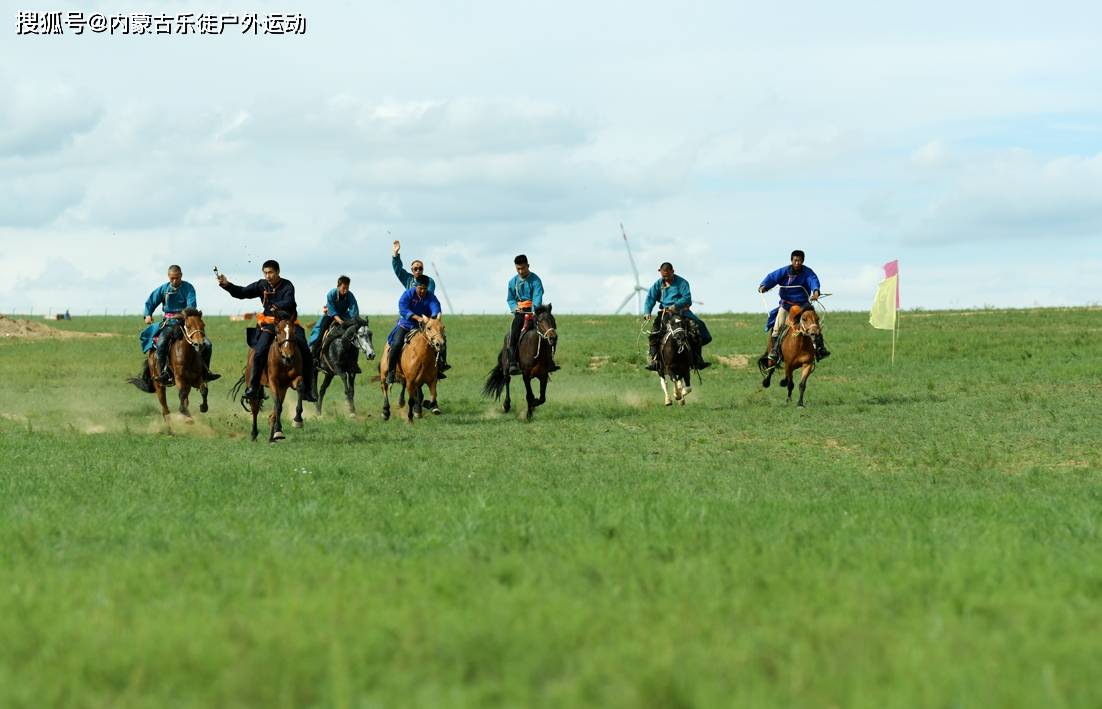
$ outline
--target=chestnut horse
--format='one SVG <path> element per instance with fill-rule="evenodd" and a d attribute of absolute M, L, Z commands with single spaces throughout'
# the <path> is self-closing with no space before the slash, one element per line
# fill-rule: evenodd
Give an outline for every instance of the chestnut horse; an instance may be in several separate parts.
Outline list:
<path fill-rule="evenodd" d="M 527 420 L 531 420 L 535 408 L 546 403 L 546 389 L 557 344 L 557 328 L 550 303 L 536 308 L 533 316 L 535 322 L 526 325 L 527 329 L 518 337 L 517 350 L 517 361 L 526 388 Z M 496 365 L 489 373 L 483 388 L 483 395 L 499 400 L 504 390 L 505 396 L 503 410 L 508 413 L 511 408 L 509 364 L 508 355 L 509 335 L 507 333 Z M 531 383 L 532 379 L 539 379 L 540 392 L 538 400 L 534 395 Z"/>
<path fill-rule="evenodd" d="M 274 402 L 273 410 L 269 417 L 270 427 L 269 444 L 286 438 L 282 430 L 281 416 L 287 389 L 294 388 L 298 395 L 293 424 L 295 428 L 303 428 L 301 387 L 303 383 L 302 375 L 303 365 L 301 354 L 295 340 L 295 329 L 297 325 L 289 315 L 283 312 L 276 314 L 275 337 L 268 351 L 266 367 L 261 374 L 261 386 L 270 389 Z M 252 415 L 251 440 L 255 441 L 258 436 L 257 416 L 262 406 L 262 399 L 242 399 L 242 404 Z M 251 375 L 251 368 L 256 365 L 254 349 L 250 346 L 245 373 L 233 390 L 234 397 Z"/>
<path fill-rule="evenodd" d="M 664 395 L 665 406 L 671 406 L 674 398 L 684 406 L 687 394 L 692 392 L 691 375 L 694 363 L 693 347 L 690 339 L 689 318 L 670 309 L 662 313 L 662 327 L 657 356 L 658 374 Z M 672 400 L 667 382 L 672 384 L 673 396 Z"/>
<path fill-rule="evenodd" d="M 175 323 L 166 325 L 161 329 L 159 337 L 168 337 L 176 334 L 175 330 L 182 329 L 181 337 L 170 345 L 168 363 L 172 370 L 179 397 L 179 412 L 190 421 L 189 395 L 192 388 L 198 388 L 202 397 L 200 411 L 204 413 L 208 411 L 207 397 L 208 391 L 204 377 L 205 369 L 203 365 L 202 352 L 205 340 L 205 326 L 201 311 L 187 307 L 183 312 L 176 316 Z M 155 347 L 147 354 L 147 367 L 153 390 L 159 400 L 162 415 L 167 423 L 169 416 L 166 387 L 160 380 Z"/>
<path fill-rule="evenodd" d="M 441 318 L 420 320 L 418 329 L 412 332 L 402 350 L 395 377 L 402 380 L 407 399 L 407 420 L 412 423 L 415 412 L 418 418 L 423 416 L 424 397 L 423 386 L 428 385 L 431 399 L 426 405 L 435 414 L 441 414 L 437 401 L 437 365 L 439 354 L 445 343 L 445 329 Z M 384 397 L 383 418 L 389 420 L 391 413 L 389 386 L 386 382 L 390 346 L 388 342 L 380 361 L 380 380 Z"/>
<path fill-rule="evenodd" d="M 821 333 L 820 323 L 816 312 L 812 306 L 802 310 L 799 305 L 793 305 L 788 314 L 789 326 L 781 346 L 782 358 L 785 368 L 785 374 L 779 385 L 787 387 L 787 402 L 791 401 L 794 384 L 793 374 L 798 367 L 802 371 L 799 386 L 800 392 L 797 407 L 805 407 L 804 398 L 807 380 L 816 367 L 816 359 L 814 341 Z M 763 388 L 768 388 L 777 365 L 769 367 L 767 361 L 768 353 L 758 360 L 759 369 L 765 377 L 762 382 Z"/>

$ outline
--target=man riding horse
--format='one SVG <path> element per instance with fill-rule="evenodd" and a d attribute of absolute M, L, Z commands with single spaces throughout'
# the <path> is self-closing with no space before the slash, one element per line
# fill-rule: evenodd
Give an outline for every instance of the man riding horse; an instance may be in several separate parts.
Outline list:
<path fill-rule="evenodd" d="M 343 326 L 355 320 L 359 314 L 358 304 L 356 298 L 350 291 L 350 277 L 342 275 L 337 278 L 337 285 L 327 293 L 324 315 L 315 323 L 308 341 L 311 353 L 316 364 L 320 356 L 323 341 L 327 332 L 334 323 Z"/>
<path fill-rule="evenodd" d="M 425 278 L 427 282 L 427 292 L 435 295 L 435 282 L 433 278 L 424 274 L 424 262 L 415 258 L 411 263 L 412 274 L 404 269 L 400 253 L 400 241 L 394 240 L 392 246 L 392 268 L 395 275 L 406 291 L 416 287 L 419 277 Z M 440 352 L 437 367 L 437 379 L 442 380 L 446 378 L 445 371 L 451 368 L 447 361 L 447 348 L 445 343 Z"/>
<path fill-rule="evenodd" d="M 139 334 L 143 355 L 156 347 L 158 377 L 162 384 L 169 386 L 173 384 L 174 376 L 168 362 L 170 346 L 179 330 L 177 316 L 187 308 L 197 309 L 195 288 L 188 282 L 184 281 L 181 266 L 173 264 L 169 267 L 167 273 L 168 281 L 154 290 L 148 298 L 144 306 L 144 321 L 148 326 Z M 204 367 L 204 378 L 207 382 L 217 380 L 221 376 L 210 370 L 212 351 L 212 343 L 205 337 L 201 355 Z M 162 307 L 163 319 L 158 323 L 154 322 L 153 315 L 158 307 Z M 143 362 L 143 371 L 147 368 Z"/>
<path fill-rule="evenodd" d="M 804 264 L 805 256 L 803 250 L 793 250 L 790 256 L 790 265 L 778 269 L 768 274 L 759 284 L 759 292 L 764 293 L 777 286 L 779 290 L 779 306 L 770 312 L 766 327 L 770 333 L 767 366 L 772 367 L 781 360 L 781 345 L 788 330 L 789 322 L 788 314 L 793 306 L 800 306 L 800 310 L 805 309 L 810 302 L 818 301 L 820 294 L 820 282 L 814 271 Z M 814 339 L 814 348 L 817 361 L 830 356 L 820 332 Z"/>
<path fill-rule="evenodd" d="M 268 351 L 275 337 L 274 328 L 277 313 L 283 312 L 295 320 L 294 338 L 303 360 L 301 391 L 302 400 L 313 402 L 317 399 L 313 390 L 315 378 L 314 366 L 303 328 L 297 323 L 297 306 L 294 286 L 290 281 L 281 278 L 279 262 L 267 259 L 262 266 L 264 278 L 245 286 L 234 285 L 220 272 L 217 277 L 219 285 L 233 297 L 239 299 L 261 298 L 264 312 L 257 314 L 258 333 L 253 346 L 255 366 L 251 368 L 251 376 L 244 394 L 246 399 L 259 400 L 262 396 L 261 375 L 264 370 L 263 363 L 267 362 Z"/>
<path fill-rule="evenodd" d="M 439 317 L 441 313 L 441 303 L 428 288 L 429 280 L 427 276 L 422 275 L 414 277 L 414 286 L 404 291 L 398 302 L 399 317 L 395 326 L 388 336 L 389 353 L 385 383 L 389 385 L 394 383 L 395 371 L 400 361 L 400 356 L 408 335 L 421 321 Z"/>
<path fill-rule="evenodd" d="M 649 361 L 645 369 L 658 372 L 657 356 L 663 327 L 663 318 L 666 311 L 671 310 L 678 312 L 687 318 L 691 329 L 696 331 L 690 333 L 694 357 L 694 367 L 699 370 L 712 366 L 702 357 L 702 348 L 711 342 L 712 338 L 706 324 L 691 312 L 692 298 L 689 282 L 681 276 L 677 276 L 671 263 L 663 262 L 659 268 L 660 277 L 648 291 L 644 307 L 645 318 L 650 319 L 655 303 L 661 306 L 655 319 L 649 337 Z"/>
<path fill-rule="evenodd" d="M 507 303 L 513 315 L 508 348 L 509 375 L 521 375 L 517 357 L 517 347 L 520 336 L 526 328 L 526 323 L 534 320 L 535 309 L 543 304 L 544 291 L 541 279 L 534 272 L 530 271 L 527 256 L 523 254 L 515 256 L 514 263 L 517 273 L 509 282 L 507 293 Z M 560 367 L 552 360 L 549 372 L 559 371 Z"/>

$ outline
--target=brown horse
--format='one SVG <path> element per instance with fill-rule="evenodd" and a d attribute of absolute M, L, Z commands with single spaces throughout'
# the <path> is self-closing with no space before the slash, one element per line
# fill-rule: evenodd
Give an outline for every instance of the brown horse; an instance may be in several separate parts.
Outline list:
<path fill-rule="evenodd" d="M 418 418 L 423 416 L 424 397 L 423 386 L 428 385 L 431 399 L 426 405 L 435 414 L 441 414 L 437 401 L 437 363 L 440 350 L 444 347 L 446 340 L 444 324 L 440 318 L 420 320 L 418 329 L 412 333 L 402 349 L 395 378 L 402 380 L 407 397 L 407 420 L 412 423 L 415 412 Z M 389 342 L 385 347 L 380 363 L 380 381 L 384 397 L 383 418 L 389 420 L 391 413 L 389 389 L 386 379 L 390 347 Z"/>
<path fill-rule="evenodd" d="M 204 375 L 205 369 L 203 364 L 202 355 L 205 339 L 205 326 L 201 311 L 191 308 L 187 308 L 177 316 L 175 324 L 167 325 L 161 329 L 159 337 L 169 337 L 175 329 L 182 329 L 181 337 L 170 345 L 168 362 L 172 370 L 179 397 L 179 413 L 191 420 L 189 408 L 189 395 L 192 388 L 197 388 L 202 396 L 200 411 L 204 413 L 208 411 L 207 397 L 208 391 Z M 159 381 L 156 348 L 147 353 L 147 367 L 153 389 L 160 403 L 162 415 L 167 423 L 169 416 L 166 386 Z"/>
<path fill-rule="evenodd" d="M 284 400 L 288 389 L 294 388 L 298 394 L 293 426 L 297 428 L 303 428 L 301 388 L 304 384 L 302 376 L 303 364 L 300 352 L 295 340 L 296 323 L 284 313 L 279 313 L 274 326 L 275 337 L 268 351 L 266 367 L 261 374 L 261 384 L 271 391 L 274 402 L 273 411 L 269 416 L 270 428 L 269 443 L 285 439 L 282 429 L 281 418 Z M 255 441 L 258 436 L 257 418 L 263 402 L 258 399 L 243 399 L 243 403 L 251 413 L 252 419 L 251 440 Z M 244 376 L 239 380 L 233 391 L 234 397 L 248 379 L 255 364 L 255 351 L 250 347 Z"/>
<path fill-rule="evenodd" d="M 528 326 L 518 340 L 517 349 L 517 361 L 526 388 L 527 420 L 531 420 L 535 408 L 546 403 L 546 390 L 557 345 L 557 330 L 551 304 L 537 306 L 533 315 L 535 323 Z M 489 373 L 483 388 L 483 395 L 499 400 L 504 390 L 505 396 L 503 410 L 509 413 L 511 406 L 508 349 L 510 337 L 507 333 L 497 363 Z M 532 379 L 539 379 L 540 393 L 538 400 L 534 395 L 531 383 Z"/>
<path fill-rule="evenodd" d="M 794 305 L 789 312 L 789 327 L 780 347 L 785 368 L 785 374 L 779 385 L 787 387 L 787 402 L 791 401 L 794 384 L 793 374 L 797 368 L 801 368 L 800 393 L 797 407 L 804 407 L 804 398 L 807 380 L 816 367 L 816 359 L 814 341 L 821 333 L 820 323 L 816 311 L 811 307 L 801 310 L 799 306 Z M 763 388 L 768 388 L 777 365 L 770 367 L 767 362 L 768 353 L 758 361 L 760 371 L 765 375 L 762 384 Z"/>

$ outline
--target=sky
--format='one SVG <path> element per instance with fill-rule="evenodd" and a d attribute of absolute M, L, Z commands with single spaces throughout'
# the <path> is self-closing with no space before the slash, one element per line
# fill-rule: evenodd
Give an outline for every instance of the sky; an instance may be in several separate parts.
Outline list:
<path fill-rule="evenodd" d="M 296 287 L 301 312 L 318 312 L 337 276 L 346 273 L 365 312 L 394 313 L 401 288 L 390 270 L 391 241 L 400 239 L 403 257 L 434 264 L 456 312 L 503 314 L 514 254 L 526 253 L 557 312 L 613 313 L 635 283 L 621 233 L 622 223 L 646 288 L 664 260 L 690 281 L 698 313 L 765 311 L 756 283 L 802 248 L 836 310 L 868 309 L 885 262 L 899 258 L 903 308 L 1074 306 L 1102 300 L 1102 4 L 1058 2 L 787 3 L 735 2 L 344 2 L 317 0 L 297 6 L 227 2 L 84 2 L 70 6 L 0 2 L 0 312 L 138 313 L 170 263 L 180 264 L 208 314 L 256 309 L 221 292 L 211 273 L 215 265 L 237 284 L 259 279 L 261 261 L 274 257 Z M 18 14 L 55 10 L 102 14 L 302 12 L 305 35 L 109 35 L 18 35 Z"/>

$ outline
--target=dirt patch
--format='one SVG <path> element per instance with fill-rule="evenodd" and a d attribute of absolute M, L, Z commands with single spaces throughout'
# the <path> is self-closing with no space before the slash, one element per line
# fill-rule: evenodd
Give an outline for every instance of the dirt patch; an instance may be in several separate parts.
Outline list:
<path fill-rule="evenodd" d="M 588 368 L 595 371 L 599 369 L 606 364 L 607 364 L 610 358 L 609 356 L 591 356 Z"/>
<path fill-rule="evenodd" d="M 733 369 L 745 369 L 749 367 L 750 358 L 748 355 L 736 354 L 730 355 L 717 355 L 717 360 L 721 363 Z"/>
<path fill-rule="evenodd" d="M 59 330 L 40 323 L 22 319 L 12 319 L 0 314 L 0 338 L 34 339 L 39 338 L 71 338 L 94 337 L 113 337 L 114 333 L 98 333 L 80 332 Z"/>

